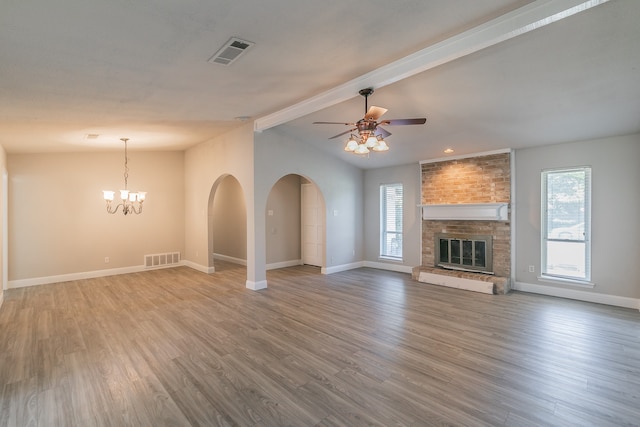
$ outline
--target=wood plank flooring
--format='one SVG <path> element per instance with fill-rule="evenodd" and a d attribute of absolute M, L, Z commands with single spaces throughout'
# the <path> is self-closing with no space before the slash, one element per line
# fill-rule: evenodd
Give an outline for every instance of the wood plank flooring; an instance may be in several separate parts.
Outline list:
<path fill-rule="evenodd" d="M 363 268 L 324 277 L 317 268 L 305 266 L 270 271 L 267 290 L 256 292 L 245 289 L 245 268 L 221 262 L 212 276 L 185 267 L 9 290 L 0 312 L 0 426 L 359 426 L 503 426 L 578 425 L 609 426 L 640 425 L 640 315 L 637 311 L 515 292 L 508 295 L 487 295 L 417 283 L 405 274 Z"/>

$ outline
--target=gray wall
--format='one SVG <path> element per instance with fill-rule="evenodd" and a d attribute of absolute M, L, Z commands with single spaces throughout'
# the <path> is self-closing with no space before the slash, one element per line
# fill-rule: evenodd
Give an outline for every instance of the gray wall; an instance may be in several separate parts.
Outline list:
<path fill-rule="evenodd" d="M 299 200 L 281 199 L 281 195 L 299 195 L 299 181 L 306 178 L 317 185 L 325 201 L 326 229 L 326 272 L 338 271 L 361 262 L 382 263 L 378 258 L 379 234 L 379 184 L 401 181 L 405 186 L 405 218 L 404 266 L 420 265 L 419 203 L 420 181 L 418 164 L 364 171 L 282 134 L 276 128 L 255 135 L 248 125 L 184 152 L 130 152 L 130 187 L 149 191 L 142 216 L 107 215 L 99 190 L 121 186 L 122 155 L 115 153 L 87 153 L 8 155 L 6 161 L 9 174 L 8 203 L 8 277 L 10 281 L 141 265 L 143 254 L 181 251 L 190 265 L 207 267 L 208 205 L 211 192 L 230 175 L 236 178 L 246 214 L 245 242 L 248 279 L 258 282 L 266 278 L 267 252 L 270 264 L 299 257 L 299 236 L 291 232 L 279 243 L 270 237 L 266 212 L 269 206 L 298 206 L 284 209 L 299 221 Z M 636 259 L 640 251 L 640 226 L 636 216 L 640 209 L 640 167 L 640 134 L 519 150 L 515 152 L 515 197 L 512 208 L 515 212 L 515 282 L 528 290 L 565 296 L 557 290 L 577 290 L 584 295 L 614 296 L 637 303 L 640 298 L 640 264 Z M 593 167 L 592 289 L 542 281 L 527 269 L 529 265 L 540 266 L 540 173 L 543 169 L 588 165 Z M 619 304 L 620 300 L 605 298 L 597 301 Z M 104 256 L 110 256 L 110 264 L 104 264 Z M 290 228 L 299 232 L 299 222 Z M 280 183 L 280 178 L 293 175 Z"/>
<path fill-rule="evenodd" d="M 242 189 L 238 181 L 233 176 L 228 176 L 222 180 L 215 192 L 211 211 L 212 217 L 213 251 L 216 256 L 228 257 L 240 261 L 246 261 L 247 253 L 246 210 L 246 206 Z"/>
<path fill-rule="evenodd" d="M 220 135 L 213 139 L 190 148 L 184 153 L 184 189 L 185 207 L 184 216 L 185 262 L 191 267 L 204 271 L 209 271 L 213 265 L 213 239 L 209 237 L 214 232 L 209 210 L 212 194 L 214 200 L 217 189 L 228 176 L 232 176 L 239 182 L 245 202 L 247 218 L 246 222 L 247 284 L 255 282 L 254 218 L 253 185 L 254 178 L 253 167 L 253 128 L 251 122 L 241 127 Z"/>
<path fill-rule="evenodd" d="M 301 255 L 301 177 L 297 175 L 287 175 L 276 182 L 268 196 L 266 210 L 266 264 L 300 261 Z"/>
<path fill-rule="evenodd" d="M 363 171 L 334 157 L 314 149 L 302 141 L 296 140 L 279 132 L 275 128 L 255 135 L 255 204 L 256 250 L 266 246 L 265 238 L 266 234 L 265 214 L 268 196 L 272 188 L 281 177 L 291 174 L 296 174 L 307 178 L 318 187 L 324 198 L 326 211 L 326 271 L 330 273 L 333 269 L 363 260 L 363 175 Z"/>
<path fill-rule="evenodd" d="M 2 177 L 0 185 L 0 243 L 0 269 L 0 276 L 1 280 L 0 287 L 0 306 L 2 305 L 4 296 L 4 288 L 8 286 L 8 272 L 6 268 L 7 261 L 7 252 L 5 247 L 7 222 L 7 198 L 8 176 L 6 161 L 6 154 L 4 148 L 0 145 L 0 176 Z"/>
<path fill-rule="evenodd" d="M 365 232 L 364 238 L 365 260 L 371 262 L 391 264 L 398 264 L 391 261 L 379 259 L 380 237 L 380 185 L 399 183 L 403 184 L 404 203 L 403 208 L 403 257 L 402 266 L 411 267 L 420 265 L 421 226 L 419 205 L 420 201 L 420 165 L 417 163 L 394 167 L 365 170 L 365 210 L 366 214 L 364 218 Z"/>
<path fill-rule="evenodd" d="M 515 154 L 516 184 L 516 282 L 520 284 L 520 288 L 554 294 L 572 296 L 562 293 L 562 289 L 576 290 L 598 294 L 636 299 L 640 298 L 640 223 L 638 219 L 640 210 L 640 134 L 517 150 Z M 538 280 L 541 252 L 540 232 L 541 222 L 541 170 L 574 166 L 592 166 L 592 281 L 596 285 L 591 289 Z M 535 265 L 536 273 L 528 273 L 528 265 Z M 527 283 L 538 287 L 526 287 Z"/>

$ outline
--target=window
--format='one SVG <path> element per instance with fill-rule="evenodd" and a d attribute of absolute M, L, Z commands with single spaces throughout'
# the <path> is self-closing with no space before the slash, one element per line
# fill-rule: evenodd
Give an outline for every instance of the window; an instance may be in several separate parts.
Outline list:
<path fill-rule="evenodd" d="M 567 169 L 542 171 L 542 266 L 541 270 L 543 275 L 564 279 L 583 281 L 590 281 L 590 248 L 591 168 L 585 167 Z"/>
<path fill-rule="evenodd" d="M 391 184 L 387 185 L 381 185 L 380 189 L 381 211 L 381 233 L 380 256 L 384 258 L 402 259 L 402 247 L 403 209 L 403 188 L 402 184 Z"/>

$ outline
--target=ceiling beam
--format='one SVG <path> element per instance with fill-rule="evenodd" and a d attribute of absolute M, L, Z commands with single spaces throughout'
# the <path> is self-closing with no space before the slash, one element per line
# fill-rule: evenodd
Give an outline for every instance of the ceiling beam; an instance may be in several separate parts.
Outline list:
<path fill-rule="evenodd" d="M 260 132 L 347 100 L 358 95 L 359 90 L 366 87 L 380 88 L 486 48 L 528 32 L 545 26 L 612 0 L 537 0 L 520 8 L 452 37 L 367 73 L 332 89 L 268 115 L 255 119 L 253 131 Z"/>

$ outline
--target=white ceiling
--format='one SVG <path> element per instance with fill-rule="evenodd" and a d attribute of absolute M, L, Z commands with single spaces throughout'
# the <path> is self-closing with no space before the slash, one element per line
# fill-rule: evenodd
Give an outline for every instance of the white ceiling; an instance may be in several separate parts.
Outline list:
<path fill-rule="evenodd" d="M 243 124 L 237 117 L 246 116 L 256 120 L 326 93 L 406 56 L 443 41 L 529 4 L 526 0 L 393 0 L 258 1 L 252 0 L 152 0 L 147 2 L 84 0 L 5 0 L 0 7 L 0 142 L 9 153 L 45 152 L 122 149 L 119 137 L 130 137 L 129 149 L 182 150 Z M 277 126 L 279 130 L 366 169 L 446 156 L 441 151 L 452 146 L 457 154 L 541 145 L 640 132 L 640 0 L 613 0 L 601 5 L 377 89 L 368 103 L 390 109 L 383 118 L 428 117 L 425 126 L 388 127 L 390 151 L 363 158 L 342 151 L 343 139 L 326 139 L 347 129 L 338 125 L 310 125 L 314 121 L 357 121 L 364 114 L 364 100 L 354 91 L 352 99 L 333 99 L 336 104 Z M 232 36 L 256 42 L 246 54 L 228 67 L 206 62 Z M 534 3 L 581 3 L 577 0 L 540 0 Z M 98 139 L 86 140 L 86 134 L 100 134 Z"/>

